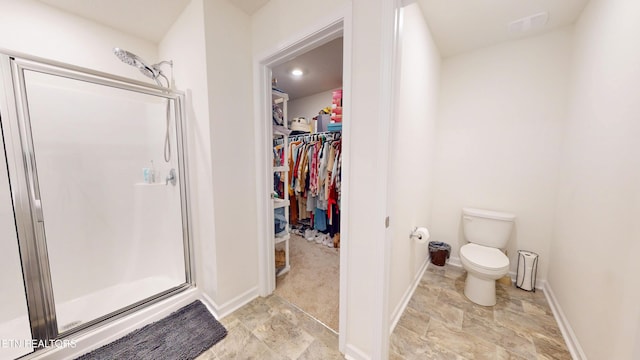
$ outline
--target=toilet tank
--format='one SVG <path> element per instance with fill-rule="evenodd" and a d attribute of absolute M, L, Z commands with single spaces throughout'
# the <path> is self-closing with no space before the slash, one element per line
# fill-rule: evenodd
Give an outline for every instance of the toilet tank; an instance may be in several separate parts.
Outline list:
<path fill-rule="evenodd" d="M 489 210 L 469 208 L 462 208 L 463 218 L 463 231 L 465 238 L 468 242 L 495 248 L 503 249 L 506 248 L 513 226 L 515 215 L 507 213 Z"/>

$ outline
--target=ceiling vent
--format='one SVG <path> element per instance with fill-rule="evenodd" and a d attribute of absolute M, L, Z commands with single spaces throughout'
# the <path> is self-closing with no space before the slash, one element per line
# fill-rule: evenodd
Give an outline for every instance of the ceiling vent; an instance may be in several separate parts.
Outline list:
<path fill-rule="evenodd" d="M 513 21 L 508 24 L 508 33 L 521 33 L 530 31 L 539 28 L 543 26 L 548 22 L 549 16 L 548 12 L 541 12 Z"/>

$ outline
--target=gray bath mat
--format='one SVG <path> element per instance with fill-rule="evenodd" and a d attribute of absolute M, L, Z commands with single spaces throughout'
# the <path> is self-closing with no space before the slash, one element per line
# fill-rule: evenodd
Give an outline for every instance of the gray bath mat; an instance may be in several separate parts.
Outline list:
<path fill-rule="evenodd" d="M 115 359 L 122 360 L 128 359 L 143 360 L 189 360 L 194 359 L 203 352 L 224 338 L 227 334 L 227 330 L 214 318 L 200 301 L 196 301 L 156 322 L 148 325 L 129 334 L 124 337 L 82 356 L 76 360 L 111 360 Z"/>

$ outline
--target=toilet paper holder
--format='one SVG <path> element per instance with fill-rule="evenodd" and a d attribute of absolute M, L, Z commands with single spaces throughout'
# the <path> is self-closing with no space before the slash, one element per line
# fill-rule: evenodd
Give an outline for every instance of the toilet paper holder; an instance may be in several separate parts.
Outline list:
<path fill-rule="evenodd" d="M 410 235 L 410 238 L 417 238 L 418 240 L 422 240 L 422 234 L 418 232 L 418 227 L 414 227 Z"/>
<path fill-rule="evenodd" d="M 524 250 L 518 250 L 518 258 L 516 280 L 515 284 L 517 288 L 527 291 L 536 291 L 536 286 L 537 271 L 539 255 L 535 252 Z"/>

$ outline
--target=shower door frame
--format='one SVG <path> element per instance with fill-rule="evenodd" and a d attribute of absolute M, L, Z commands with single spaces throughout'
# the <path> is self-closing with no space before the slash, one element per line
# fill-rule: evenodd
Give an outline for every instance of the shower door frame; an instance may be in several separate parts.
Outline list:
<path fill-rule="evenodd" d="M 121 318 L 195 286 L 193 252 L 190 224 L 188 170 L 186 158 L 186 118 L 184 93 L 155 85 L 89 69 L 0 49 L 0 115 L 3 120 L 0 124 L 0 136 L 4 137 L 11 192 L 17 231 L 32 339 L 46 341 L 86 332 L 98 325 Z M 182 235 L 185 267 L 185 283 L 179 285 L 63 332 L 58 331 L 53 290 L 40 197 L 26 90 L 24 70 L 28 70 L 133 92 L 155 96 L 174 101 L 174 117 L 175 121 L 177 166 L 180 190 Z"/>

